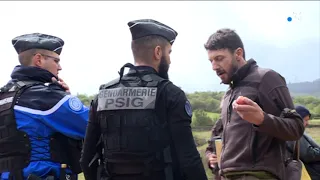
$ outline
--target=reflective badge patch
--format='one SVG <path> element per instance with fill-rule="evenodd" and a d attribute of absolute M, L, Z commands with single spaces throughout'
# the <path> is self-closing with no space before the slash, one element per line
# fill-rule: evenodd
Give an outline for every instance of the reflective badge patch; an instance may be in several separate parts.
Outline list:
<path fill-rule="evenodd" d="M 13 101 L 13 97 L 10 97 L 0 100 L 0 106 L 5 104 L 10 103 Z"/>
<path fill-rule="evenodd" d="M 81 110 L 83 106 L 82 103 L 78 97 L 74 96 L 75 97 L 71 97 L 69 100 L 69 106 L 72 110 L 77 111 Z"/>
<path fill-rule="evenodd" d="M 147 87 L 120 87 L 122 88 L 106 89 L 100 90 L 98 97 L 98 104 L 97 111 L 111 110 L 130 109 L 154 109 L 155 107 L 156 98 L 157 92 L 157 88 L 151 87 L 153 88 Z"/>
<path fill-rule="evenodd" d="M 1 99 L 2 97 L 0 96 L 0 108 L 0 112 L 7 110 L 11 107 L 12 103 L 14 97 L 7 97 L 3 99 Z M 1 95 L 3 94 L 0 94 Z"/>
<path fill-rule="evenodd" d="M 185 110 L 187 114 L 191 117 L 192 117 L 192 108 L 190 102 L 187 100 L 185 104 Z"/>

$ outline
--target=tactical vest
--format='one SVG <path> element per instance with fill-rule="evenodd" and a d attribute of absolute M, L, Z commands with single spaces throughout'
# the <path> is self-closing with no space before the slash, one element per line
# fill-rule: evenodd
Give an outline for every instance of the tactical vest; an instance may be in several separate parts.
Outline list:
<path fill-rule="evenodd" d="M 120 75 L 120 79 L 100 87 L 100 91 L 98 97 L 97 115 L 99 120 L 102 135 L 103 149 L 103 156 L 108 174 L 143 174 L 149 176 L 150 172 L 159 171 L 165 172 L 167 179 L 172 179 L 167 176 L 172 176 L 171 167 L 171 158 L 169 134 L 170 134 L 166 117 L 165 100 L 158 101 L 158 98 L 168 81 L 159 77 L 158 75 L 152 73 L 142 74 L 137 71 L 135 74 L 122 77 L 123 69 Z"/>
<path fill-rule="evenodd" d="M 14 107 L 15 103 L 19 98 L 22 92 L 27 88 L 32 86 L 32 84 L 26 84 L 22 82 L 18 82 L 16 83 L 9 83 L 4 87 L 0 89 L 0 173 L 6 172 L 10 172 L 11 176 L 18 180 L 23 180 L 22 169 L 28 165 L 30 161 L 31 146 L 28 134 L 17 129 L 17 125 L 15 120 Z"/>
<path fill-rule="evenodd" d="M 17 128 L 14 111 L 14 106 L 24 91 L 33 86 L 43 84 L 43 83 L 31 81 L 20 81 L 9 83 L 0 89 L 0 175 L 4 172 L 10 172 L 10 176 L 9 179 L 24 180 L 22 170 L 27 167 L 31 160 L 31 145 L 30 138 L 27 133 L 19 130 Z M 55 133 L 50 138 L 50 157 L 47 159 L 38 159 L 35 161 L 51 161 L 69 165 L 73 171 L 77 173 L 81 172 L 81 169 L 78 162 L 77 162 L 80 158 L 81 146 L 80 149 L 78 141 L 72 140 L 59 133 Z M 41 140 L 42 136 L 37 139 Z M 78 148 L 80 150 L 73 151 Z M 78 156 L 74 158 L 73 156 Z"/>

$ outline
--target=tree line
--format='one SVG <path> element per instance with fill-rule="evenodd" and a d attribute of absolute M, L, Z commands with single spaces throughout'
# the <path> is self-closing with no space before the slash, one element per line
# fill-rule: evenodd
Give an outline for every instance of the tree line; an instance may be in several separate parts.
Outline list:
<path fill-rule="evenodd" d="M 188 93 L 186 94 L 192 106 L 193 112 L 192 127 L 202 126 L 212 126 L 215 121 L 219 118 L 220 110 L 220 103 L 223 96 L 225 92 L 216 92 L 208 91 L 206 92 L 200 92 Z M 320 98 L 313 96 L 294 96 L 293 101 L 295 105 L 301 105 L 305 106 L 310 110 L 312 114 L 314 119 L 320 119 Z M 94 95 L 89 96 L 85 94 L 78 94 L 79 99 L 87 106 L 90 106 L 91 101 L 94 97 Z"/>

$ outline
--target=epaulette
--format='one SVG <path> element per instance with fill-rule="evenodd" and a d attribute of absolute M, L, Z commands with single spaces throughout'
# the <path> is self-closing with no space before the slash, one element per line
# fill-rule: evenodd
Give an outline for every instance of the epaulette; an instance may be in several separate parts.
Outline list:
<path fill-rule="evenodd" d="M 115 79 L 105 84 L 100 85 L 99 90 L 108 88 L 109 87 L 110 87 L 119 83 L 119 79 L 121 78 L 116 78 L 118 79 Z"/>

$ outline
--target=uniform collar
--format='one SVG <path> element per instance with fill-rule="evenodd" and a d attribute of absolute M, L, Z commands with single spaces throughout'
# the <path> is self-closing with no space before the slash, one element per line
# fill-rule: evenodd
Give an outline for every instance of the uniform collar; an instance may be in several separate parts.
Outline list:
<path fill-rule="evenodd" d="M 45 83 L 52 82 L 52 77 L 58 78 L 48 71 L 44 69 L 32 66 L 23 66 L 19 65 L 15 67 L 11 75 L 11 78 L 14 79 L 22 81 L 37 81 Z"/>
<path fill-rule="evenodd" d="M 149 66 L 135 66 L 135 67 L 134 69 L 130 69 L 128 73 L 128 75 L 133 74 L 137 73 L 135 72 L 137 71 L 144 74 L 157 74 L 157 71 L 153 68 Z"/>

